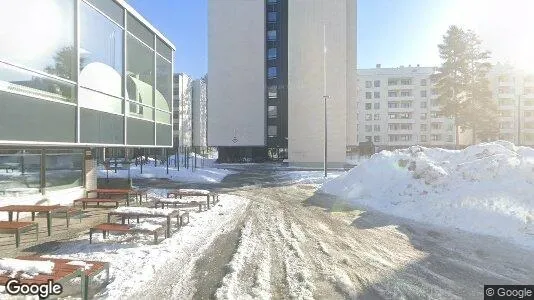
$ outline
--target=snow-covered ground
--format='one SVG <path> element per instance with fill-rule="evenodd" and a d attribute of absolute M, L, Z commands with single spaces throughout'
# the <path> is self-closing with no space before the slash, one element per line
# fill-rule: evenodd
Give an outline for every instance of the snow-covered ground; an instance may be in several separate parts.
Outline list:
<path fill-rule="evenodd" d="M 105 178 L 109 175 L 109 178 L 135 178 L 159 178 L 157 179 L 167 178 L 174 181 L 193 183 L 216 183 L 222 181 L 227 175 L 235 173 L 225 169 L 223 169 L 208 167 L 191 169 L 193 168 L 185 169 L 187 168 L 180 167 L 179 171 L 173 164 L 169 168 L 169 172 L 167 175 L 167 166 L 158 164 L 156 167 L 153 163 L 143 165 L 143 173 L 141 173 L 141 166 L 132 164 L 129 171 L 126 169 L 118 169 L 116 173 L 113 169 L 107 170 L 102 166 L 99 167 L 98 177 Z M 199 162 L 197 166 L 201 166 Z"/>
<path fill-rule="evenodd" d="M 534 248 L 534 149 L 526 147 L 517 147 L 507 142 L 499 141 L 471 146 L 463 150 L 448 150 L 415 146 L 401 150 L 380 152 L 343 175 L 324 184 L 321 191 L 342 197 L 357 205 L 362 205 L 391 214 L 423 222 L 506 238 Z"/>
<path fill-rule="evenodd" d="M 175 270 L 179 279 L 175 284 L 180 288 L 179 294 L 188 294 L 187 290 L 194 288 L 191 281 L 196 261 L 218 236 L 228 231 L 233 230 L 247 207 L 249 200 L 242 197 L 225 194 L 220 194 L 220 201 L 212 209 L 202 212 L 190 211 L 190 223 L 173 233 L 172 237 L 163 240 L 158 244 L 153 244 L 153 237 L 140 235 L 110 235 L 108 239 L 103 240 L 101 234 L 93 234 L 93 244 L 89 244 L 88 238 L 85 234 L 76 240 L 65 243 L 49 257 L 66 258 L 77 260 L 93 260 L 110 262 L 110 284 L 97 295 L 107 299 L 127 299 L 129 295 L 141 292 L 147 288 L 144 284 L 158 276 L 159 272 L 168 265 L 176 265 L 180 268 Z M 165 190 L 159 190 L 155 194 L 164 194 Z"/>

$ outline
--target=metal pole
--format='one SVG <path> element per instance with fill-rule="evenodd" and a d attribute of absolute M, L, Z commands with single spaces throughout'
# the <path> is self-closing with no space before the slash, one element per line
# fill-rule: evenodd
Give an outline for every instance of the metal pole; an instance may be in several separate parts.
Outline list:
<path fill-rule="evenodd" d="M 518 123 L 517 127 L 518 129 L 518 133 L 517 146 L 520 146 L 521 144 L 520 140 L 521 141 L 520 137 L 521 133 L 520 134 L 521 123 L 520 125 L 521 119 L 521 114 L 520 107 L 521 95 L 518 95 Z"/>
<path fill-rule="evenodd" d="M 328 97 L 327 95 L 326 84 L 326 50 L 327 52 L 326 45 L 326 24 L 324 24 L 323 27 L 323 51 L 324 49 L 323 56 L 323 81 L 324 85 L 323 89 L 324 95 L 323 93 L 324 105 L 324 176 L 326 179 L 327 175 L 327 108 L 326 101 Z"/>

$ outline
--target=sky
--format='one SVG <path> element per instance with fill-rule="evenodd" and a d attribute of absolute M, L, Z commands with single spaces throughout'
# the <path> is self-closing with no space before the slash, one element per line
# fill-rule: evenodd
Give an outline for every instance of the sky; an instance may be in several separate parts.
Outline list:
<path fill-rule="evenodd" d="M 483 47 L 492 52 L 492 62 L 509 63 L 525 70 L 534 72 L 534 24 L 532 17 L 534 10 L 534 0 L 358 0 L 357 25 L 357 56 L 358 68 L 372 68 L 379 63 L 384 67 L 396 67 L 403 65 L 439 66 L 440 60 L 437 46 L 441 41 L 449 26 L 454 24 L 475 31 L 483 41 Z M 128 0 L 128 2 L 167 37 L 177 48 L 175 58 L 175 72 L 185 72 L 196 78 L 203 76 L 207 71 L 207 0 Z"/>

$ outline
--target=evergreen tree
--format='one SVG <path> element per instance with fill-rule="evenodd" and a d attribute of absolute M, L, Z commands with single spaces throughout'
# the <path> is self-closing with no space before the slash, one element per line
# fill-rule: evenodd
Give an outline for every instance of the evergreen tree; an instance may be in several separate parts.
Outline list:
<path fill-rule="evenodd" d="M 443 105 L 442 110 L 443 114 L 456 120 L 456 145 L 459 141 L 459 130 L 471 129 L 474 143 L 478 138 L 484 140 L 493 139 L 498 133 L 498 124 L 494 121 L 497 115 L 497 107 L 492 98 L 487 77 L 492 65 L 486 61 L 490 58 L 490 52 L 481 50 L 481 39 L 471 30 L 466 31 L 454 25 L 449 27 L 442 44 L 438 45 L 440 56 L 443 62 L 434 78 L 439 97 L 439 102 Z"/>

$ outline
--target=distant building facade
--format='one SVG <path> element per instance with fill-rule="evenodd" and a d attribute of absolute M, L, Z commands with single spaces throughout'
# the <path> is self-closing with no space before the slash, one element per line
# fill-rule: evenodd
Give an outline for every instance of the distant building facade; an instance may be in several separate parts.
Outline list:
<path fill-rule="evenodd" d="M 437 93 L 430 78 L 437 70 L 433 67 L 414 67 L 384 68 L 378 67 L 371 69 L 358 69 L 357 138 L 358 142 L 372 142 L 380 149 L 402 148 L 413 145 L 453 148 L 455 144 L 455 125 L 453 120 L 442 115 Z"/>
<path fill-rule="evenodd" d="M 192 142 L 193 146 L 198 147 L 207 147 L 207 86 L 205 81 L 203 78 L 194 80 L 192 86 L 192 137 L 193 141 Z"/>
<path fill-rule="evenodd" d="M 193 94 L 193 81 L 191 77 L 184 73 L 174 74 L 175 93 L 174 96 L 174 113 L 175 129 L 174 133 L 175 147 L 191 147 L 193 144 L 193 135 L 192 131 L 193 121 L 193 112 L 192 108 Z"/>

